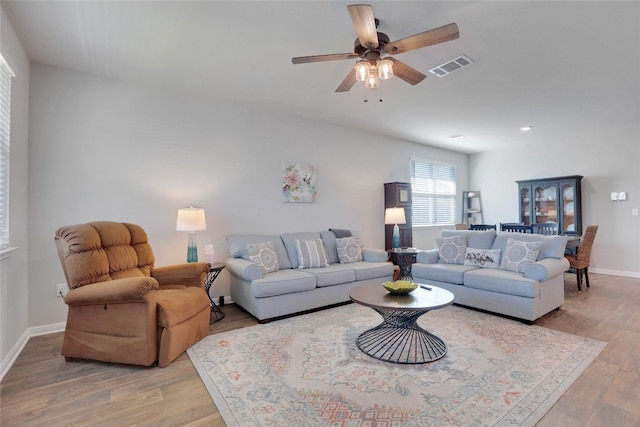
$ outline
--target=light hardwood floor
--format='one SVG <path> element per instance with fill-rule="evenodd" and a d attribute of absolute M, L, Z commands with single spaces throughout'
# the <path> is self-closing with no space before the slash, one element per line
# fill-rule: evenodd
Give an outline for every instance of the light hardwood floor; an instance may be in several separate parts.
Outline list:
<path fill-rule="evenodd" d="M 66 362 L 60 354 L 63 333 L 31 338 L 14 364 L 0 384 L 0 426 L 86 426 L 90 425 L 163 426 L 225 426 L 223 421 L 187 355 L 183 354 L 166 369 L 126 366 L 87 361 Z M 578 293 L 574 275 L 566 274 L 565 290 L 566 302 L 562 308 L 536 321 L 537 325 L 609 342 L 604 350 L 543 418 L 537 426 L 640 426 L 640 279 L 591 274 L 591 288 Z M 253 325 L 258 322 L 231 303 L 223 307 L 227 318 L 210 326 L 211 334 Z"/>

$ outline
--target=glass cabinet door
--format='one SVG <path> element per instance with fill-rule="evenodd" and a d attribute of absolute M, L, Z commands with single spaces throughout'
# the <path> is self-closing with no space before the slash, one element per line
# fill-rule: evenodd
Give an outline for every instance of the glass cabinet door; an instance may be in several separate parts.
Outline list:
<path fill-rule="evenodd" d="M 530 190 L 528 187 L 520 188 L 520 222 L 526 225 L 531 225 L 531 201 Z"/>
<path fill-rule="evenodd" d="M 576 192 L 575 184 L 572 182 L 561 182 L 560 193 L 561 191 L 562 228 L 563 226 L 562 232 L 576 232 L 575 210 Z"/>
<path fill-rule="evenodd" d="M 558 198 L 558 190 L 557 183 L 553 182 L 542 183 L 534 185 L 535 201 L 535 218 L 534 223 L 558 222 L 557 202 Z"/>

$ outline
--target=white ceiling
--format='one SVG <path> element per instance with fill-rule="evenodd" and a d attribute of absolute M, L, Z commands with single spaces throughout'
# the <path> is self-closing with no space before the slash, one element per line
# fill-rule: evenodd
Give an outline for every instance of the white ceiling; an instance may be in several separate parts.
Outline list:
<path fill-rule="evenodd" d="M 31 60 L 62 67 L 211 98 L 347 125 L 400 138 L 470 153 L 482 152 L 516 144 L 556 144 L 582 133 L 607 133 L 623 126 L 638 126 L 640 113 L 640 2 L 636 1 L 408 1 L 370 1 L 381 26 L 377 29 L 395 40 L 455 21 L 460 29 L 460 39 L 395 56 L 429 77 L 414 87 L 397 78 L 381 82 L 382 103 L 377 91 L 368 93 L 369 102 L 364 103 L 365 91 L 358 82 L 348 93 L 333 92 L 356 61 L 349 60 L 293 65 L 291 57 L 352 51 L 356 36 L 345 6 L 354 2 L 330 1 L 196 1 L 2 1 L 2 5 Z M 462 54 L 474 59 L 475 63 L 442 79 L 428 73 L 429 69 Z M 526 134 L 518 130 L 521 125 L 534 125 L 534 129 Z"/>

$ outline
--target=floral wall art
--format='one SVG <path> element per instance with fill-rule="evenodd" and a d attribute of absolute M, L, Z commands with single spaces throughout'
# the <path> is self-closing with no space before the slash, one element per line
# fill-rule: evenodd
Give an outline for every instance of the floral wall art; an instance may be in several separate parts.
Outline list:
<path fill-rule="evenodd" d="M 282 192 L 283 202 L 292 203 L 316 203 L 316 167 L 313 165 L 302 164 L 298 163 L 284 162 L 282 176 Z"/>

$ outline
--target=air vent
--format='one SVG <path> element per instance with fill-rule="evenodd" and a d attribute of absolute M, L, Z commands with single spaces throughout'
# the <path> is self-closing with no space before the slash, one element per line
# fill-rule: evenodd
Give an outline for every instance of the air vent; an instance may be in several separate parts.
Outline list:
<path fill-rule="evenodd" d="M 439 77 L 443 77 L 448 75 L 453 72 L 470 65 L 475 62 L 465 55 L 462 55 L 429 70 L 429 72 L 438 76 Z"/>

